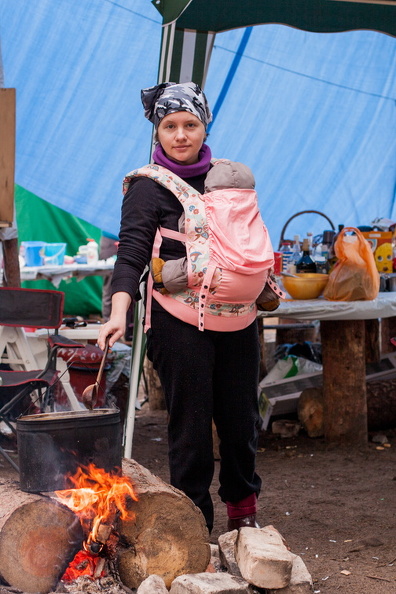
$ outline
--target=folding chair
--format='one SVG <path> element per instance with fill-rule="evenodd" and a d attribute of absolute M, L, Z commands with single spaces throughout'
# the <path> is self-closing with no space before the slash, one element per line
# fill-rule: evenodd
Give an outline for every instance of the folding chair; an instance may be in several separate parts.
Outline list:
<path fill-rule="evenodd" d="M 54 404 L 54 389 L 60 380 L 57 368 L 57 350 L 64 347 L 83 347 L 83 345 L 60 335 L 56 332 L 62 323 L 64 298 L 64 293 L 59 291 L 0 287 L 0 362 L 2 363 L 0 371 L 0 422 L 4 422 L 15 434 L 14 422 L 20 414 L 27 414 L 33 405 L 33 412 L 42 412 L 52 409 Z M 47 336 L 47 361 L 44 368 L 37 369 L 36 361 L 25 332 L 24 328 L 56 330 L 54 334 Z M 0 454 L 18 471 L 17 465 L 0 445 Z"/>

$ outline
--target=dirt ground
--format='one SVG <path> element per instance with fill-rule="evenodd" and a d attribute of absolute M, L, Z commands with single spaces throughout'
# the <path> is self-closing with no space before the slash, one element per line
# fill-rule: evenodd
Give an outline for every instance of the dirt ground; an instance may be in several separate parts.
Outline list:
<path fill-rule="evenodd" d="M 331 448 L 321 439 L 312 439 L 302 433 L 296 438 L 276 438 L 269 432 L 262 432 L 257 457 L 257 470 L 263 480 L 263 487 L 259 502 L 260 507 L 258 519 L 261 526 L 273 524 L 287 541 L 292 552 L 301 556 L 313 578 L 315 593 L 332 594 L 340 592 L 350 594 L 396 594 L 396 431 L 385 431 L 390 447 L 376 449 L 378 445 L 370 441 L 366 450 Z M 150 411 L 146 403 L 136 415 L 132 457 L 164 480 L 168 482 L 166 424 L 166 414 L 162 411 Z M 210 542 L 216 543 L 219 535 L 226 531 L 226 508 L 217 495 L 219 462 L 217 461 L 212 490 L 215 507 L 215 523 Z"/>
<path fill-rule="evenodd" d="M 321 439 L 312 439 L 301 433 L 298 437 L 281 439 L 268 432 L 262 432 L 257 457 L 257 470 L 263 480 L 258 519 L 261 526 L 273 524 L 286 539 L 292 552 L 301 556 L 313 578 L 315 593 L 332 594 L 340 592 L 350 594 L 396 594 L 396 527 L 395 514 L 396 492 L 396 430 L 383 432 L 387 436 L 390 446 L 382 449 L 370 440 L 367 449 L 357 450 L 330 447 Z M 169 480 L 167 460 L 166 415 L 165 411 L 150 411 L 148 404 L 144 404 L 136 416 L 132 455 L 136 460 L 165 481 Z M 215 523 L 210 542 L 216 543 L 219 535 L 227 530 L 225 507 L 217 495 L 218 460 L 212 489 L 215 506 Z M 0 456 L 0 478 L 17 476 Z"/>

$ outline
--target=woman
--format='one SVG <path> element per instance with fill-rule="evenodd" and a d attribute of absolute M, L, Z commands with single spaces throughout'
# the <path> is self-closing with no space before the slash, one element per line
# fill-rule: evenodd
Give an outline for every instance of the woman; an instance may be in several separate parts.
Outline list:
<path fill-rule="evenodd" d="M 259 416 L 257 398 L 259 363 L 259 344 L 256 320 L 241 330 L 226 332 L 210 330 L 199 331 L 197 327 L 176 318 L 158 304 L 155 290 L 152 298 L 151 327 L 147 335 L 147 353 L 159 375 L 164 392 L 169 418 L 168 432 L 170 476 L 171 484 L 186 493 L 203 512 L 210 532 L 213 526 L 213 505 L 209 491 L 214 471 L 212 436 L 212 418 L 216 424 L 220 445 L 219 495 L 227 507 L 229 529 L 256 525 L 257 498 L 262 482 L 255 470 Z M 110 320 L 100 329 L 99 346 L 103 349 L 106 336 L 111 335 L 110 346 L 124 334 L 126 311 L 137 292 L 140 278 L 151 257 L 156 231 L 160 226 L 177 231 L 183 208 L 177 198 L 167 189 L 145 176 L 132 179 L 123 201 L 119 249 L 112 282 L 112 310 Z M 211 167 L 211 150 L 205 143 L 207 126 L 212 116 L 205 96 L 199 86 L 192 83 L 164 83 L 142 91 L 142 99 L 146 117 L 155 125 L 157 146 L 153 154 L 154 162 L 165 167 L 182 178 L 200 193 L 204 193 L 205 177 Z M 164 237 L 159 255 L 165 261 L 178 259 L 186 255 L 184 244 Z"/>

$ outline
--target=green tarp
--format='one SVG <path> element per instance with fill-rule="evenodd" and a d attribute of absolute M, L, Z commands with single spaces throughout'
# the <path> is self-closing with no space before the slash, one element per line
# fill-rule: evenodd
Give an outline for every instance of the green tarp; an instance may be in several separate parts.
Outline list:
<path fill-rule="evenodd" d="M 99 244 L 101 232 L 98 228 L 52 205 L 18 185 L 15 188 L 15 195 L 16 213 L 18 225 L 18 241 L 44 241 L 48 243 L 67 243 L 66 254 L 72 256 L 76 254 L 79 246 L 87 243 L 87 238 L 94 238 Z M 102 277 L 97 276 L 84 278 L 81 282 L 74 278 L 60 282 L 58 289 L 65 292 L 65 303 L 64 314 L 69 315 L 78 315 L 101 314 L 101 296 L 103 281 Z M 46 280 L 22 282 L 24 287 L 43 289 L 55 288 L 53 284 Z"/>

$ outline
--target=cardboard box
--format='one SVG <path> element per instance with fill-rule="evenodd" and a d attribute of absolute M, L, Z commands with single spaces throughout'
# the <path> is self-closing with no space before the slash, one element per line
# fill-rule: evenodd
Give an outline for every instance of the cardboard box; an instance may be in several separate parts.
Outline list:
<path fill-rule="evenodd" d="M 388 232 L 372 231 L 370 232 L 363 232 L 363 235 L 370 244 L 374 254 L 377 270 L 384 273 L 393 273 L 393 249 L 392 244 L 393 232 Z"/>

